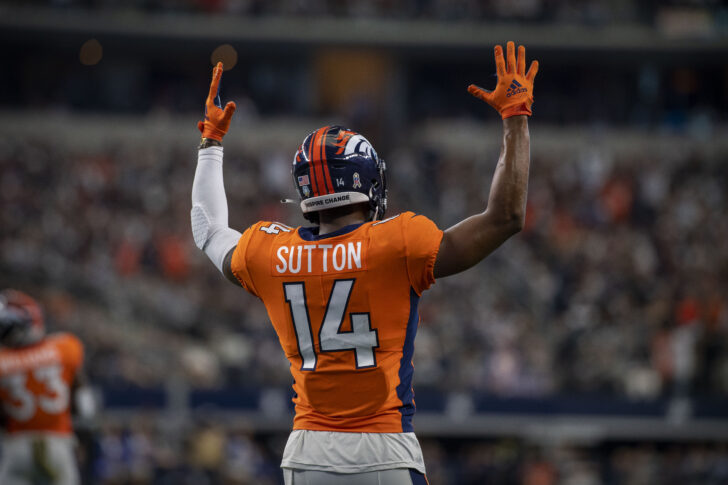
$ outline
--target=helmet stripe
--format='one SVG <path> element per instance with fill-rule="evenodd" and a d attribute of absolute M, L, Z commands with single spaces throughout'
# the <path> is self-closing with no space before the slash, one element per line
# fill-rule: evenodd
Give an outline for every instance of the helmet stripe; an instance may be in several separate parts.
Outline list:
<path fill-rule="evenodd" d="M 320 154 L 316 152 L 321 149 L 320 142 L 324 133 L 325 135 L 328 126 L 314 132 L 310 148 L 312 152 L 311 166 L 315 167 L 315 171 L 316 188 L 315 195 L 322 195 L 328 193 L 328 192 L 323 171 L 323 163 Z"/>
<path fill-rule="evenodd" d="M 313 158 L 313 142 L 315 138 L 316 131 L 308 136 L 308 149 L 307 147 L 308 154 L 309 170 L 310 172 L 311 186 L 314 197 L 320 195 L 316 178 L 316 174 L 315 165 Z"/>
<path fill-rule="evenodd" d="M 321 154 L 321 165 L 325 183 L 327 188 L 326 187 L 327 193 L 333 193 L 335 192 L 331 178 L 327 161 L 326 150 L 326 141 L 329 129 L 327 126 L 323 131 L 322 136 L 320 140 Z"/>

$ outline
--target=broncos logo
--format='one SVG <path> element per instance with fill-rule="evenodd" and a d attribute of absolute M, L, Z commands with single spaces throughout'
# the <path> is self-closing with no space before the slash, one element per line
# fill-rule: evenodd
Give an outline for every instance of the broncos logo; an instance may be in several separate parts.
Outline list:
<path fill-rule="evenodd" d="M 362 155 L 368 158 L 377 158 L 376 153 L 368 140 L 358 133 L 346 130 L 340 130 L 337 136 L 337 141 L 333 144 L 338 147 L 336 155 L 342 155 L 346 157 L 353 155 Z"/>

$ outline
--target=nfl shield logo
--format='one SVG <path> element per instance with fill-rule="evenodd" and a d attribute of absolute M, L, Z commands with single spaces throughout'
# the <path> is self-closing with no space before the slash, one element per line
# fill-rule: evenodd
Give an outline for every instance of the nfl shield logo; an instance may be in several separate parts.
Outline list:
<path fill-rule="evenodd" d="M 298 185 L 301 186 L 309 185 L 309 176 L 307 175 L 301 175 L 303 176 L 298 176 Z"/>

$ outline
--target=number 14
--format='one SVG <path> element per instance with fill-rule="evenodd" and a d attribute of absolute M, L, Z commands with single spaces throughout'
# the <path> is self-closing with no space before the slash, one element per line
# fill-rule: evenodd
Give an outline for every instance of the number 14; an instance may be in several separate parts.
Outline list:
<path fill-rule="evenodd" d="M 352 350 L 356 353 L 356 369 L 375 367 L 376 363 L 374 349 L 379 347 L 377 330 L 371 328 L 369 313 L 349 313 L 352 331 L 341 332 L 341 328 L 355 280 L 351 279 L 335 280 L 330 294 L 324 318 L 318 336 L 321 352 L 328 352 Z M 302 360 L 301 370 L 315 371 L 317 363 L 317 356 L 314 348 L 312 331 L 305 291 L 305 285 L 302 281 L 295 283 L 284 283 L 285 298 L 289 305 L 296 335 L 299 350 Z"/>

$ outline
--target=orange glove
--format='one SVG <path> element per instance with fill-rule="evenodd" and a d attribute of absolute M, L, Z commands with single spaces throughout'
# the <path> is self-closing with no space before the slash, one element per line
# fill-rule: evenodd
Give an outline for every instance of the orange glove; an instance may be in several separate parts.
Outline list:
<path fill-rule="evenodd" d="M 235 112 L 236 106 L 234 102 L 228 102 L 223 111 L 219 98 L 219 85 L 223 70 L 223 63 L 219 61 L 213 70 L 213 74 L 209 92 L 205 105 L 205 116 L 203 121 L 198 121 L 198 128 L 202 134 L 202 138 L 207 138 L 221 141 L 228 130 L 233 113 Z"/>
<path fill-rule="evenodd" d="M 533 82 L 539 66 L 538 61 L 533 61 L 527 73 L 525 73 L 525 66 L 526 62 L 524 46 L 519 46 L 517 62 L 516 60 L 514 42 L 507 42 L 507 66 L 503 56 L 502 46 L 496 45 L 494 49 L 498 80 L 496 88 L 491 92 L 473 84 L 468 87 L 468 92 L 474 96 L 486 102 L 499 112 L 503 119 L 517 115 L 532 115 L 531 106 L 533 102 Z"/>

